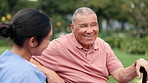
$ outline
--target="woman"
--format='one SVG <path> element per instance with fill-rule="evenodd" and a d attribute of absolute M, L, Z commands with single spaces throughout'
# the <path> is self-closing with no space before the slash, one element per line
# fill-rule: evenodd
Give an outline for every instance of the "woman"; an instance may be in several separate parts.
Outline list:
<path fill-rule="evenodd" d="M 21 10 L 17 13 L 15 15 L 10 22 L 11 23 L 0 23 L 0 36 L 7 38 L 9 37 L 13 42 L 14 43 L 11 51 L 7 50 L 0 56 L 0 83 L 45 83 L 46 81 L 46 76 L 33 65 L 28 61 L 30 60 L 32 55 L 33 55 L 37 56 L 41 54 L 44 49 L 48 46 L 50 37 L 51 37 L 52 33 L 52 26 L 50 20 L 47 15 L 40 11 L 32 9 L 24 9 L 22 10 Z"/>

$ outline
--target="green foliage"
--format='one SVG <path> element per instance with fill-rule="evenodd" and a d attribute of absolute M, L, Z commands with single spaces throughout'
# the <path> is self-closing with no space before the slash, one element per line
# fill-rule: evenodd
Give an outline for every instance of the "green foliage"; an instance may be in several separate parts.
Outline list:
<path fill-rule="evenodd" d="M 37 3 L 32 1 L 26 0 L 18 0 L 17 4 L 15 6 L 15 12 L 17 12 L 19 10 L 26 8 L 31 8 L 36 9 L 37 7 Z"/>
<path fill-rule="evenodd" d="M 0 46 L 0 56 L 6 49 L 11 50 L 11 47 L 9 46 Z"/>
<path fill-rule="evenodd" d="M 6 1 L 7 0 L 0 0 L 0 17 L 6 14 L 7 11 L 8 13 L 8 5 Z"/>
<path fill-rule="evenodd" d="M 77 7 L 78 5 L 77 4 L 82 0 L 61 0 L 63 1 L 59 0 L 38 0 L 37 5 L 38 5 L 37 8 L 45 12 L 51 16 L 54 14 L 58 15 L 57 14 L 64 16 L 62 15 L 65 15 L 73 13 L 73 12 Z"/>
<path fill-rule="evenodd" d="M 122 38 L 118 37 L 105 37 L 104 39 L 108 44 L 109 42 L 109 45 L 113 48 L 120 48 L 121 47 L 120 44 L 123 40 Z"/>
<path fill-rule="evenodd" d="M 6 14 L 10 14 L 12 16 L 18 11 L 21 9 L 28 8 L 35 8 L 36 10 L 37 4 L 36 6 L 36 2 L 32 2 L 28 0 L 0 0 L 0 22 L 3 15 L 4 16 L 6 17 Z M 9 19 L 7 20 L 5 21 L 7 21 L 11 20 Z"/>
<path fill-rule="evenodd" d="M 142 29 L 144 33 L 141 34 L 144 34 L 148 32 L 147 24 L 148 10 L 147 12 L 148 4 L 147 6 L 148 0 L 109 0 L 38 0 L 35 2 L 27 0 L 0 0 L 0 19 L 2 16 L 6 16 L 6 14 L 9 14 L 13 16 L 18 10 L 25 8 L 32 8 L 41 10 L 46 13 L 52 18 L 53 22 L 53 27 L 55 27 L 55 32 L 53 33 L 60 33 L 60 31 L 65 32 L 70 32 L 69 25 L 71 23 L 71 19 L 70 19 L 74 11 L 78 8 L 83 6 L 92 8 L 97 14 L 98 17 L 100 30 L 101 30 L 101 22 L 103 19 L 107 20 L 107 24 L 110 20 L 114 19 L 120 21 L 121 23 L 128 22 L 132 23 L 137 26 L 137 27 Z M 63 25 L 59 27 L 56 26 L 57 21 L 61 21 Z M 134 5 L 134 8 L 132 8 L 132 5 Z M 60 28 L 65 28 L 63 29 Z M 7 21 L 9 21 L 8 19 Z M 124 26 L 123 27 L 124 29 Z"/>
<path fill-rule="evenodd" d="M 8 39 L 7 39 L 0 37 L 0 47 L 7 46 L 11 46 L 12 44 L 12 42 Z"/>
<path fill-rule="evenodd" d="M 147 11 L 148 7 L 148 0 L 130 0 L 131 6 L 132 4 L 131 13 L 132 14 L 131 17 L 132 15 L 131 20 L 139 29 L 139 30 L 142 29 L 144 33 L 148 33 L 148 22 L 147 24 L 148 18 L 148 9 Z"/>
<path fill-rule="evenodd" d="M 147 44 L 148 40 L 148 37 L 140 38 L 142 39 L 137 38 L 129 37 L 131 36 L 127 37 L 129 36 L 121 37 L 119 35 L 115 37 L 114 36 L 110 36 L 103 38 L 105 41 L 109 43 L 112 48 L 117 48 L 124 52 L 128 53 L 137 54 L 146 54 L 144 55 L 148 56 L 148 42 Z"/>
<path fill-rule="evenodd" d="M 145 55 L 148 56 L 148 36 L 144 38 L 142 38 L 141 42 L 143 46 L 145 51 Z"/>

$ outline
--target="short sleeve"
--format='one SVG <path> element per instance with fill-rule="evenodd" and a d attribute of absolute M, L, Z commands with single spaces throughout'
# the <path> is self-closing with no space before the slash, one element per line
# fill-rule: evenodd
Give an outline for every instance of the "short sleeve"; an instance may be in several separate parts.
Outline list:
<path fill-rule="evenodd" d="M 115 55 L 113 51 L 109 45 L 107 43 L 107 51 L 106 49 L 107 57 L 107 66 L 109 73 L 110 73 L 115 70 L 119 68 L 123 67 L 123 66 L 116 56 Z"/>

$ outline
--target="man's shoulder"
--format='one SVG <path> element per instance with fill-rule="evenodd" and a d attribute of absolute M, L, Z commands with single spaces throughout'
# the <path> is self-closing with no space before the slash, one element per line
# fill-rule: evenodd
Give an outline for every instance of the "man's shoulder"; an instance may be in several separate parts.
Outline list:
<path fill-rule="evenodd" d="M 102 39 L 103 38 L 98 37 L 97 36 L 96 42 L 101 43 L 108 43 L 106 42 Z"/>
<path fill-rule="evenodd" d="M 99 37 L 97 37 L 96 42 L 99 46 L 100 45 L 107 47 L 105 46 L 109 46 L 109 45 L 106 41 Z"/>
<path fill-rule="evenodd" d="M 58 43 L 63 42 L 65 43 L 71 40 L 72 38 L 72 34 L 70 33 L 71 34 L 67 34 L 58 38 L 57 38 L 50 42 L 60 42 Z"/>
<path fill-rule="evenodd" d="M 66 34 L 56 39 L 58 39 L 68 38 L 72 38 L 73 34 L 71 33 L 67 33 L 69 34 Z"/>

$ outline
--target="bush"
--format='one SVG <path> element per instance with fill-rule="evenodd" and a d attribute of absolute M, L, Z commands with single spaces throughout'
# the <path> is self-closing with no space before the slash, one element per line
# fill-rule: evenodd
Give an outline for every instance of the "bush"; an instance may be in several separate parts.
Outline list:
<path fill-rule="evenodd" d="M 145 55 L 148 56 L 148 37 L 144 37 L 146 38 L 142 38 L 141 40 L 143 47 L 144 45 Z"/>
<path fill-rule="evenodd" d="M 120 37 L 105 37 L 107 38 L 103 38 L 108 44 L 109 42 L 109 45 L 113 48 L 121 48 L 121 42 L 125 41 L 124 40 L 124 38 Z"/>
<path fill-rule="evenodd" d="M 131 47 L 132 43 L 131 41 L 133 40 L 130 38 L 122 38 L 122 41 L 120 42 L 120 46 L 119 50 L 120 48 L 123 52 L 127 52 L 127 50 Z"/>
<path fill-rule="evenodd" d="M 127 51 L 127 53 L 138 54 L 145 54 L 145 50 L 144 46 L 141 41 L 142 40 L 132 40 L 134 41 L 130 41 L 132 42 L 130 46 Z"/>
<path fill-rule="evenodd" d="M 103 38 L 108 44 L 109 42 L 109 44 L 112 48 L 116 48 L 121 50 L 122 51 L 127 53 L 138 54 L 146 54 L 148 57 L 148 37 L 142 38 L 143 39 L 138 39 L 130 37 L 105 37 L 107 38 Z"/>
<path fill-rule="evenodd" d="M 112 37 L 106 37 L 102 39 L 104 39 L 104 41 L 105 41 L 113 48 L 115 48 L 114 42 L 114 38 Z"/>
<path fill-rule="evenodd" d="M 11 46 L 12 44 L 12 42 L 8 39 L 7 39 L 0 37 L 0 46 Z"/>

